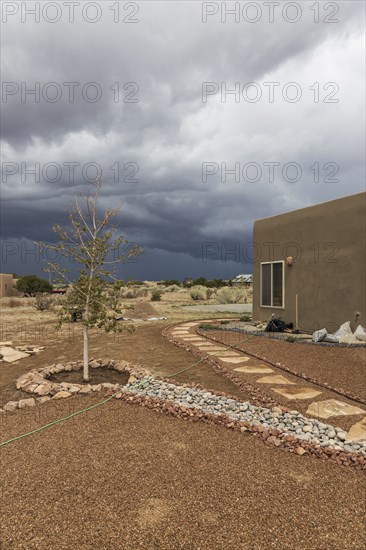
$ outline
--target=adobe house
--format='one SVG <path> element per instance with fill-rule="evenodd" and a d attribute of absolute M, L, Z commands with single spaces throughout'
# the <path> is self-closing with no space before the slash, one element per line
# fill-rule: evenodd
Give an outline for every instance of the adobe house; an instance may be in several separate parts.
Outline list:
<path fill-rule="evenodd" d="M 0 298 L 9 297 L 11 297 L 18 294 L 14 287 L 14 286 L 16 282 L 13 278 L 13 274 L 0 274 Z"/>
<path fill-rule="evenodd" d="M 253 230 L 253 276 L 254 280 L 253 295 L 253 320 L 266 320 L 273 314 L 287 322 L 293 322 L 300 330 L 313 331 L 324 327 L 331 332 L 339 328 L 340 324 L 350 320 L 353 330 L 359 324 L 366 327 L 366 192 L 349 196 L 256 221 Z"/>

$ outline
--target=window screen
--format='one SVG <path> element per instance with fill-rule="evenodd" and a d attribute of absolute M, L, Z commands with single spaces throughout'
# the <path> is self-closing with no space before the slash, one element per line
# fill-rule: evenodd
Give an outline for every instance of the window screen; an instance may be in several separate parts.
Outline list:
<path fill-rule="evenodd" d="M 279 307 L 283 307 L 284 290 L 283 285 L 283 262 L 270 262 L 261 264 L 261 306 Z"/>
<path fill-rule="evenodd" d="M 261 301 L 262 305 L 272 306 L 271 305 L 271 264 L 262 264 L 261 268 L 262 268 L 261 278 L 262 284 L 262 299 Z"/>
<path fill-rule="evenodd" d="M 273 263 L 272 266 L 272 306 L 282 307 L 283 303 L 283 263 Z"/>

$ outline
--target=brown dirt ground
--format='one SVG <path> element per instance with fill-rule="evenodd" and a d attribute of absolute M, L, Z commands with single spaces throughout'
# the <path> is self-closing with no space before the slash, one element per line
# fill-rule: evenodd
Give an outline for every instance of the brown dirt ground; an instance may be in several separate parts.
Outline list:
<path fill-rule="evenodd" d="M 107 334 L 102 331 L 90 330 L 90 357 L 107 359 L 124 360 L 139 364 L 153 373 L 160 376 L 167 376 L 187 367 L 196 361 L 190 353 L 175 346 L 162 337 L 161 330 L 170 323 L 164 322 L 148 322 L 138 325 L 135 333 Z M 45 346 L 45 350 L 34 356 L 29 357 L 15 363 L 0 363 L 0 406 L 11 400 L 17 400 L 30 395 L 15 389 L 15 382 L 18 377 L 34 368 L 44 367 L 54 363 L 81 360 L 82 356 L 82 346 L 81 323 L 76 323 L 65 325 L 61 332 L 55 331 L 53 323 L 49 322 L 33 324 L 28 323 L 25 330 L 14 331 L 8 334 L 14 345 L 25 343 L 34 343 Z M 214 372 L 211 366 L 202 362 L 199 366 L 174 377 L 177 381 L 201 384 L 209 389 L 226 392 L 246 400 L 250 397 L 238 388 L 234 383 Z M 96 371 L 91 370 L 91 383 L 100 383 L 95 378 Z M 108 374 L 105 381 L 115 382 Z"/>
<path fill-rule="evenodd" d="M 139 301 L 135 304 L 133 309 L 127 311 L 124 315 L 127 317 L 131 317 L 135 319 L 146 319 L 150 317 L 158 317 L 161 315 L 157 311 L 149 302 L 145 301 Z"/>
<path fill-rule="evenodd" d="M 108 404 L 7 446 L 1 450 L 2 458 L 0 504 L 2 512 L 2 549 L 40 550 L 77 548 L 81 550 L 100 549 L 218 550 L 239 548 L 251 550 L 300 548 L 332 550 L 363 549 L 366 545 L 364 518 L 365 511 L 364 480 L 360 472 L 340 467 L 330 462 L 294 456 L 263 444 L 256 438 L 216 426 L 182 421 L 142 407 L 113 400 Z M 39 426 L 37 411 L 42 410 L 44 423 L 66 415 L 70 407 L 76 411 L 81 399 L 74 397 L 64 401 L 48 403 L 34 409 L 7 415 L 1 426 L 1 440 Z M 93 404 L 97 398 L 88 397 L 83 400 L 84 405 Z"/>
<path fill-rule="evenodd" d="M 119 373 L 113 369 L 98 368 L 90 371 L 92 378 L 92 383 L 95 385 L 105 382 L 114 383 L 118 384 L 123 385 L 127 384 L 130 374 L 126 372 Z M 56 374 L 50 376 L 49 381 L 59 383 L 65 382 L 69 383 L 84 384 L 83 375 L 82 369 L 79 371 L 63 372 Z"/>

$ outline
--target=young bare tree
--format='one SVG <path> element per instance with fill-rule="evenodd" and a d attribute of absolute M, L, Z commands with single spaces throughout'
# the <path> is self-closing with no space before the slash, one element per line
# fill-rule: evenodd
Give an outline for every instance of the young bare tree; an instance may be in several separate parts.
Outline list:
<path fill-rule="evenodd" d="M 124 236 L 118 236 L 118 228 L 111 223 L 113 218 L 120 212 L 120 208 L 107 210 L 98 218 L 98 203 L 100 198 L 101 182 L 97 180 L 94 184 L 93 192 L 86 195 L 75 196 L 74 204 L 69 214 L 69 224 L 64 228 L 57 224 L 53 228 L 60 240 L 57 244 L 43 243 L 36 243 L 43 249 L 54 253 L 60 261 L 47 260 L 47 267 L 44 271 L 56 273 L 64 281 L 68 282 L 72 286 L 66 301 L 59 311 L 60 325 L 70 318 L 70 307 L 82 313 L 83 333 L 83 381 L 89 381 L 89 327 L 103 328 L 107 331 L 121 330 L 116 317 L 116 313 L 120 313 L 117 308 L 117 301 L 109 289 L 108 279 L 116 280 L 115 273 L 116 267 L 130 258 L 143 252 L 141 248 L 135 245 L 129 246 Z M 74 282 L 70 280 L 70 268 L 64 268 L 61 264 L 62 258 L 80 265 L 78 281 Z"/>

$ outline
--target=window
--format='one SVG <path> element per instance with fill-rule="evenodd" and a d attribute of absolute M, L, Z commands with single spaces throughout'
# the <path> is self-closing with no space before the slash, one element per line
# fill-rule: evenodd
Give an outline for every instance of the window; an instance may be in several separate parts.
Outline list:
<path fill-rule="evenodd" d="M 261 306 L 268 307 L 273 307 L 284 308 L 284 264 L 283 260 L 278 262 L 269 262 L 261 263 Z"/>

